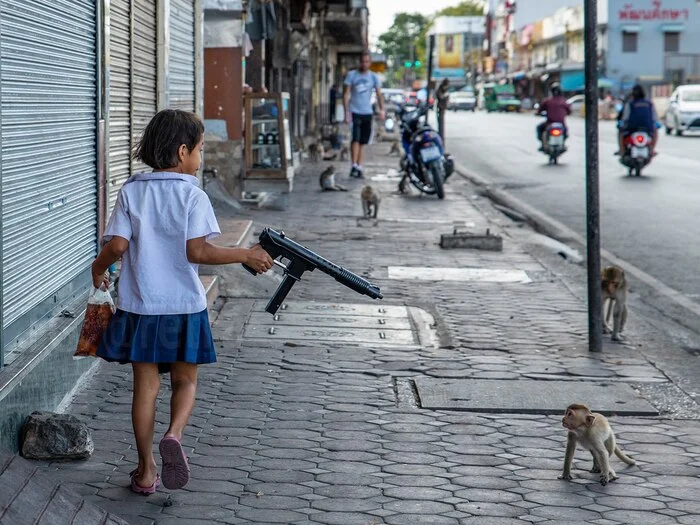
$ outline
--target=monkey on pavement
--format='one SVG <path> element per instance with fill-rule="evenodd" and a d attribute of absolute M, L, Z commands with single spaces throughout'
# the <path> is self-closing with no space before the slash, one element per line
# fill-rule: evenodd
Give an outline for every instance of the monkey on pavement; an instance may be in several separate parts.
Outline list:
<path fill-rule="evenodd" d="M 611 340 L 618 342 L 623 340 L 622 333 L 626 324 L 628 311 L 626 303 L 627 297 L 628 287 L 624 270 L 616 266 L 608 266 L 603 269 L 601 273 L 601 281 L 604 318 L 603 320 L 604 333 L 612 333 Z M 613 326 L 612 331 L 609 325 L 609 319 L 612 310 Z M 609 301 L 607 315 L 605 315 L 605 301 Z"/>
<path fill-rule="evenodd" d="M 593 467 L 590 472 L 600 474 L 600 482 L 604 487 L 608 482 L 619 478 L 610 465 L 609 458 L 614 453 L 620 460 L 629 465 L 636 465 L 635 461 L 624 454 L 617 445 L 614 433 L 607 420 L 603 415 L 591 412 L 587 406 L 579 404 L 573 404 L 568 407 L 562 420 L 562 424 L 568 431 L 566 451 L 563 472 L 559 479 L 572 480 L 571 467 L 573 458 L 577 444 L 578 444 L 590 451 L 593 457 Z"/>
<path fill-rule="evenodd" d="M 371 185 L 365 185 L 361 191 L 361 198 L 363 209 L 363 215 L 368 218 L 372 217 L 376 219 L 377 217 L 379 205 L 381 201 L 381 197 L 377 190 L 375 190 Z"/>
<path fill-rule="evenodd" d="M 400 156 L 400 146 L 399 141 L 394 141 L 391 146 L 389 153 L 389 155 L 393 155 L 395 154 Z"/>

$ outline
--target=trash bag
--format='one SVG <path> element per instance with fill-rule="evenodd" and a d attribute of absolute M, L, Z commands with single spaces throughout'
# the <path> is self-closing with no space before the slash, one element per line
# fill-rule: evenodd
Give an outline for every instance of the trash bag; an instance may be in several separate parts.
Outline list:
<path fill-rule="evenodd" d="M 110 292 L 102 288 L 98 289 L 94 289 L 89 298 L 82 328 L 76 351 L 73 357 L 95 357 L 99 346 L 112 316 L 116 310 Z"/>

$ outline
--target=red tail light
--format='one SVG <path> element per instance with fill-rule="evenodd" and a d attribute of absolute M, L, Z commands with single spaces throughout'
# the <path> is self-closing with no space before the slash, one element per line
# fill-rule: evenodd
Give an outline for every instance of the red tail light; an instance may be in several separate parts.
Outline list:
<path fill-rule="evenodd" d="M 639 135 L 636 138 L 637 143 L 642 144 L 644 141 L 645 140 L 643 136 Z"/>
<path fill-rule="evenodd" d="M 554 129 L 550 130 L 550 132 L 551 135 L 556 137 L 561 136 L 562 132 L 560 129 Z"/>

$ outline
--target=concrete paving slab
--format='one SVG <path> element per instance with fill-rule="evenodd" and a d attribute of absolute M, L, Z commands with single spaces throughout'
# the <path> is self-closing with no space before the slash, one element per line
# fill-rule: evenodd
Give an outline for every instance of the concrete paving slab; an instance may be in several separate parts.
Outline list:
<path fill-rule="evenodd" d="M 390 330 L 379 327 L 375 329 L 322 327 L 306 326 L 277 326 L 248 324 L 244 331 L 244 337 L 252 339 L 285 340 L 308 340 L 332 342 L 363 343 L 369 343 L 377 345 L 414 345 L 418 343 L 412 330 Z"/>
<path fill-rule="evenodd" d="M 520 283 L 525 284 L 533 282 L 525 271 L 516 269 L 459 268 L 421 267 L 416 267 L 390 266 L 388 269 L 388 278 L 395 280 L 447 281 L 503 283 Z"/>
<path fill-rule="evenodd" d="M 380 305 L 366 304 L 338 303 L 334 303 L 318 301 L 286 301 L 281 307 L 278 313 L 310 313 L 315 314 L 322 313 L 326 314 L 331 312 L 342 313 L 349 315 L 372 316 L 380 315 L 384 317 L 408 317 L 408 312 L 407 307 L 403 306 Z M 267 301 L 257 301 L 253 307 L 252 312 L 264 312 Z"/>
<path fill-rule="evenodd" d="M 271 317 L 268 313 L 254 312 L 249 319 L 249 324 L 271 326 L 301 326 L 308 327 L 361 328 L 391 330 L 411 330 L 410 320 L 406 317 L 362 316 L 348 315 L 338 312 L 328 311 L 321 313 L 291 313 L 283 312 Z"/>
<path fill-rule="evenodd" d="M 605 414 L 632 415 L 640 416 L 645 415 L 654 416 L 660 414 L 655 408 L 633 390 L 629 385 L 621 383 L 557 381 L 499 380 L 485 380 L 465 379 L 447 380 L 438 378 L 416 377 L 415 381 L 422 408 L 437 410 L 453 410 L 495 413 L 554 414 L 562 414 L 567 406 L 572 403 L 585 403 L 594 411 Z"/>

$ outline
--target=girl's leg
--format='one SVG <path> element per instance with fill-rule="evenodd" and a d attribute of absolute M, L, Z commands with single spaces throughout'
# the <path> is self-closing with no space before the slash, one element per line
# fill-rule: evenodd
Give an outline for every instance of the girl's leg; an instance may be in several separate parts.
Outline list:
<path fill-rule="evenodd" d="M 184 429 L 187 424 L 195 403 L 197 379 L 197 365 L 188 363 L 176 362 L 171 365 L 171 381 L 172 387 L 171 406 L 170 425 L 165 435 L 181 440 Z"/>
<path fill-rule="evenodd" d="M 137 484 L 144 487 L 150 487 L 154 482 L 157 475 L 157 466 L 152 451 L 154 432 L 156 405 L 156 401 L 160 386 L 160 379 L 158 373 L 158 365 L 151 363 L 132 363 L 134 375 L 132 406 L 132 421 L 138 453 L 138 473 L 135 478 Z"/>

